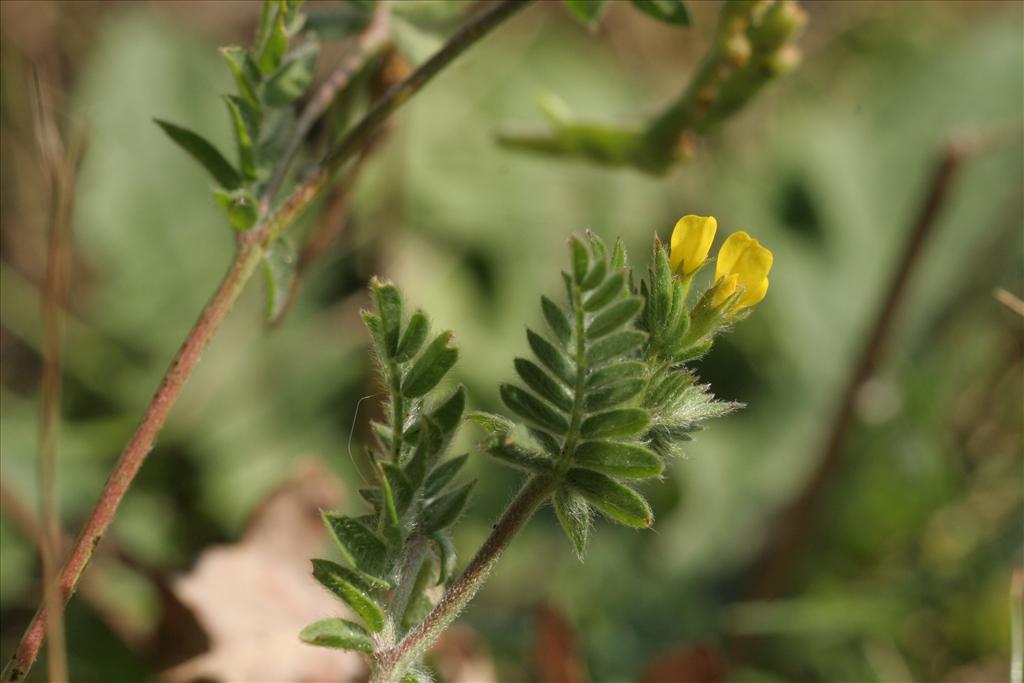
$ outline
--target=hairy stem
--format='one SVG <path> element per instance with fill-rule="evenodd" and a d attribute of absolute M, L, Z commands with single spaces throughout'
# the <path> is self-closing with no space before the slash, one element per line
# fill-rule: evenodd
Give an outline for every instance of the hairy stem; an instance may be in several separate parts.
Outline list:
<path fill-rule="evenodd" d="M 371 683 L 396 683 L 412 664 L 417 661 L 458 616 L 485 582 L 501 555 L 518 531 L 522 528 L 551 492 L 553 481 L 545 477 L 535 476 L 529 479 L 510 503 L 479 550 L 464 571 L 448 589 L 440 601 L 421 623 L 412 630 L 392 649 L 381 654 L 376 661 Z"/>
<path fill-rule="evenodd" d="M 238 252 L 221 284 L 190 331 L 160 383 L 135 432 L 118 459 L 98 501 L 85 524 L 57 581 L 61 597 L 65 603 L 71 597 L 98 544 L 107 530 L 124 496 L 150 450 L 168 415 L 205 349 L 227 315 L 263 257 L 265 250 L 315 198 L 342 165 L 361 148 L 392 113 L 457 57 L 527 3 L 514 0 L 505 0 L 479 15 L 459 31 L 430 59 L 403 81 L 385 93 L 360 122 L 353 127 L 315 173 L 295 189 L 281 206 L 250 231 L 240 235 Z M 2 677 L 5 682 L 22 681 L 34 663 L 45 639 L 46 619 L 41 607 L 32 619 Z"/>

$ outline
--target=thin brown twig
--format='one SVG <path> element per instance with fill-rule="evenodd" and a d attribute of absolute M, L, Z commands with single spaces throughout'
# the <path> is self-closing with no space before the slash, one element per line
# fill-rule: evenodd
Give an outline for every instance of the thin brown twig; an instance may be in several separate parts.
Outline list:
<path fill-rule="evenodd" d="M 238 252 L 222 282 L 190 331 L 163 378 L 138 427 L 121 454 L 57 581 L 65 604 L 74 592 L 97 546 L 109 527 L 123 498 L 142 465 L 187 380 L 197 365 L 205 349 L 230 311 L 270 245 L 315 199 L 339 169 L 373 137 L 390 115 L 459 56 L 530 2 L 521 0 L 502 0 L 473 18 L 453 35 L 437 53 L 417 68 L 407 79 L 388 90 L 348 132 L 315 173 L 297 187 L 282 204 L 251 230 L 241 233 Z M 43 609 L 38 609 L 1 678 L 5 682 L 22 681 L 31 668 L 45 639 L 47 626 Z"/>
<path fill-rule="evenodd" d="M 57 491 L 57 449 L 60 415 L 64 326 L 63 304 L 67 299 L 71 221 L 77 161 L 65 146 L 53 114 L 52 104 L 45 95 L 38 71 L 33 71 L 36 135 L 45 169 L 51 188 L 51 216 L 47 240 L 47 256 L 42 311 L 43 326 L 39 434 L 39 513 L 40 525 L 38 543 L 41 558 L 42 576 L 45 609 L 52 617 L 48 622 L 48 637 L 52 646 L 48 649 L 47 664 L 49 680 L 58 683 L 68 680 L 67 658 L 62 603 L 56 585 L 61 553 L 61 537 Z"/>
<path fill-rule="evenodd" d="M 853 422 L 858 394 L 864 383 L 873 375 L 881 360 L 892 332 L 897 311 L 902 303 L 912 275 L 921 262 L 926 244 L 937 224 L 937 220 L 949 196 L 953 180 L 965 157 L 976 150 L 975 146 L 950 141 L 943 146 L 935 162 L 927 189 L 875 318 L 862 346 L 861 355 L 853 367 L 841 393 L 836 413 L 818 454 L 814 470 L 799 494 L 780 517 L 773 533 L 752 565 L 758 571 L 752 590 L 752 598 L 763 599 L 775 596 L 782 586 L 807 540 L 812 528 L 816 510 L 841 462 L 848 433 Z"/>

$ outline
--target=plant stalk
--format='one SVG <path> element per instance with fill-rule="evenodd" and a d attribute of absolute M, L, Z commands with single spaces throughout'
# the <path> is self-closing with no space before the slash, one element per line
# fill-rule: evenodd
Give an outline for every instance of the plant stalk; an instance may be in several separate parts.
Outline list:
<path fill-rule="evenodd" d="M 406 672 L 426 651 L 458 616 L 485 582 L 503 552 L 516 534 L 532 516 L 550 494 L 553 486 L 552 480 L 546 477 L 532 476 L 523 486 L 501 516 L 488 537 L 464 571 L 448 589 L 440 601 L 420 624 L 411 631 L 392 649 L 380 654 L 376 662 L 370 683 L 397 683 Z"/>
<path fill-rule="evenodd" d="M 361 149 L 390 115 L 458 56 L 528 3 L 517 0 L 504 0 L 477 16 L 454 35 L 437 53 L 400 83 L 385 93 L 364 117 L 346 135 L 317 171 L 295 189 L 279 208 L 253 229 L 240 235 L 236 256 L 221 284 L 186 337 L 147 408 L 139 425 L 117 461 L 58 578 L 60 596 L 65 605 L 74 592 L 98 544 L 109 527 L 124 496 L 151 449 L 182 389 L 201 358 L 203 352 L 236 302 L 241 292 L 263 257 L 265 250 L 316 197 L 345 162 Z M 9 683 L 23 680 L 35 662 L 46 635 L 46 619 L 41 606 L 24 633 L 12 659 L 5 668 L 0 680 Z"/>

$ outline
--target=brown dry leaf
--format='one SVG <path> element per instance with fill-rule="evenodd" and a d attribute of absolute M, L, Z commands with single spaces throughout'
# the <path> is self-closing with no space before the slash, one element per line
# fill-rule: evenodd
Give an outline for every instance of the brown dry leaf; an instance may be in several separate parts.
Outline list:
<path fill-rule="evenodd" d="M 704 644 L 697 644 L 679 648 L 659 656 L 649 663 L 641 679 L 642 683 L 721 683 L 726 680 L 728 666 L 721 653 L 714 647 Z"/>
<path fill-rule="evenodd" d="M 575 635 L 572 628 L 558 610 L 547 604 L 541 604 L 536 608 L 537 637 L 535 652 L 536 679 L 542 683 L 587 683 L 589 677 L 585 664 L 577 652 Z"/>
<path fill-rule="evenodd" d="M 323 590 L 310 574 L 309 558 L 320 554 L 326 538 L 318 510 L 336 507 L 340 498 L 339 487 L 330 472 L 316 460 L 299 464 L 293 476 L 267 497 L 254 514 L 240 542 L 210 548 L 201 555 L 192 571 L 171 581 L 167 618 L 175 622 L 164 626 L 160 649 L 165 657 L 173 658 L 173 651 L 190 641 L 202 647 L 203 639 L 192 630 L 197 627 L 206 635 L 207 650 L 165 671 L 166 681 L 214 680 L 218 681 L 284 683 L 365 680 L 366 670 L 360 654 L 313 647 L 299 641 L 298 632 L 314 620 L 345 614 L 346 608 Z"/>

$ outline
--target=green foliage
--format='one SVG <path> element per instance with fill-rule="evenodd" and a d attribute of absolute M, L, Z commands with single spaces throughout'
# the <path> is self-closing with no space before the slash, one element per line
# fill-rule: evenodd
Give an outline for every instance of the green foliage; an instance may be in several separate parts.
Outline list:
<path fill-rule="evenodd" d="M 691 22 L 687 7 L 682 0 L 630 0 L 635 8 L 665 23 L 682 26 L 689 26 Z"/>
<path fill-rule="evenodd" d="M 359 625 L 342 619 L 333 618 L 319 621 L 309 625 L 300 632 L 299 638 L 309 644 L 325 647 L 358 651 L 369 653 L 373 651 L 373 640 L 365 629 Z"/>
<path fill-rule="evenodd" d="M 425 345 L 430 323 L 423 312 L 416 311 L 406 319 L 402 294 L 395 285 L 374 278 L 370 285 L 373 310 L 363 312 L 377 364 L 390 395 L 388 424 L 372 423 L 377 447 L 370 449 L 376 481 L 359 492 L 370 505 L 370 514 L 357 518 L 329 513 L 322 515 L 346 565 L 314 559 L 314 577 L 354 610 L 369 631 L 386 634 L 382 643 L 392 642 L 418 623 L 433 605 L 428 590 L 433 584 L 446 582 L 454 572 L 456 556 L 448 529 L 456 522 L 469 501 L 473 483 L 452 484 L 468 455 L 445 459 L 445 452 L 462 421 L 467 396 L 462 385 L 444 393 L 438 386 L 456 362 L 459 351 L 451 344 L 452 332 L 444 330 Z M 366 651 L 358 640 L 352 645 L 330 633 L 324 638 L 303 638 L 313 644 Z"/>

